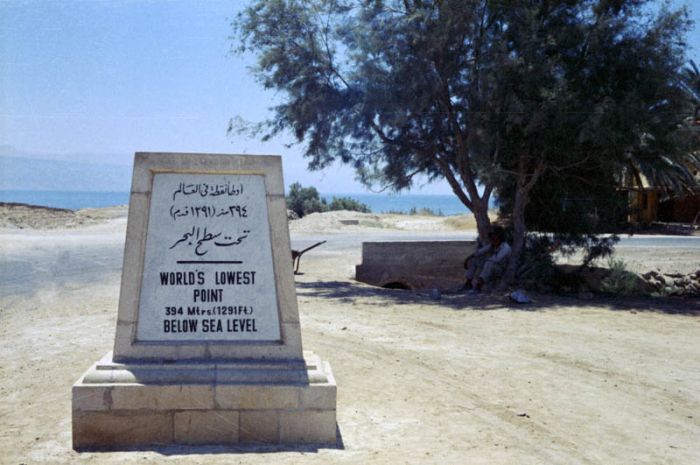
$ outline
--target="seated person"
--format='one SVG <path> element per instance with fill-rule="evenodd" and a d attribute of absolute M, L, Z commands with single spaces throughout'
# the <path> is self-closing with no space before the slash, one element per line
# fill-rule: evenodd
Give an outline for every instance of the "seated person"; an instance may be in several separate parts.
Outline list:
<path fill-rule="evenodd" d="M 464 288 L 469 289 L 472 294 L 480 291 L 485 283 L 493 280 L 502 275 L 507 265 L 511 252 L 511 248 L 508 243 L 504 241 L 504 230 L 500 227 L 496 227 L 488 233 L 489 244 L 480 248 L 465 261 L 465 266 L 466 270 L 465 274 L 466 282 Z"/>

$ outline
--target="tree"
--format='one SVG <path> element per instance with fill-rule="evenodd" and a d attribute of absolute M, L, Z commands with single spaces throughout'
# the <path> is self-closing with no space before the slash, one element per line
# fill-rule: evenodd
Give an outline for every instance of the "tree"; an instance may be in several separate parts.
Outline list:
<path fill-rule="evenodd" d="M 254 72 L 264 87 L 281 91 L 283 98 L 270 120 L 256 127 L 266 139 L 288 129 L 304 147 L 312 169 L 321 169 L 336 159 L 354 165 L 362 182 L 386 184 L 397 190 L 409 187 L 415 174 L 446 179 L 455 194 L 474 215 L 482 239 L 489 229 L 488 204 L 493 193 L 509 194 L 514 231 L 510 275 L 514 272 L 527 232 L 525 213 L 532 192 L 546 174 L 550 180 L 586 167 L 598 172 L 629 165 L 630 158 L 648 156 L 673 160 L 678 156 L 681 137 L 677 137 L 682 92 L 677 84 L 677 73 L 684 60 L 683 36 L 689 25 L 685 11 L 661 8 L 653 15 L 649 0 L 569 0 L 528 2 L 503 0 L 312 0 L 256 0 L 240 14 L 234 25 L 240 43 L 239 52 L 252 51 L 258 58 Z"/>
<path fill-rule="evenodd" d="M 295 212 L 300 218 L 308 214 L 318 212 L 323 212 L 328 210 L 328 206 L 323 198 L 321 198 L 316 188 L 314 187 L 302 187 L 301 183 L 296 182 L 290 185 L 289 193 L 286 198 L 287 208 Z"/>
<path fill-rule="evenodd" d="M 689 118 L 689 125 L 691 132 L 692 146 L 688 153 L 686 165 L 690 167 L 692 173 L 696 178 L 700 172 L 700 71 L 695 62 L 691 60 L 683 71 L 681 84 L 687 94 L 690 105 L 689 110 L 693 113 Z"/>
<path fill-rule="evenodd" d="M 691 59 L 688 65 L 683 71 L 682 80 L 682 87 L 687 93 L 690 101 L 693 106 L 693 123 L 700 124 L 700 70 L 694 61 Z"/>
<path fill-rule="evenodd" d="M 684 194 L 697 192 L 699 187 L 695 174 L 700 168 L 700 155 L 698 151 L 698 132 L 694 125 L 695 112 L 700 111 L 700 75 L 692 59 L 687 66 L 681 70 L 674 87 L 680 94 L 673 100 L 677 103 L 673 108 L 675 118 L 653 118 L 648 123 L 660 125 L 662 130 L 650 131 L 643 134 L 641 138 L 649 140 L 628 155 L 626 173 L 638 187 L 644 187 L 644 178 L 648 185 L 660 188 L 668 194 Z M 669 130 L 667 124 L 673 123 L 673 127 Z M 656 136 L 661 132 L 665 138 Z"/>

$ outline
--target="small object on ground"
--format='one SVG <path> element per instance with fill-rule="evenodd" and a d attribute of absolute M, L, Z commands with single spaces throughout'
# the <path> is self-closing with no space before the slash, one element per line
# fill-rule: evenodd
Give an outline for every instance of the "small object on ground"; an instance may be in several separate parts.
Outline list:
<path fill-rule="evenodd" d="M 532 301 L 526 294 L 524 290 L 520 289 L 518 289 L 510 294 L 510 299 L 515 302 L 518 303 L 522 304 L 527 303 L 531 303 Z"/>
<path fill-rule="evenodd" d="M 530 418 L 529 414 L 525 412 L 520 412 L 516 414 L 517 416 L 521 417 Z"/>
<path fill-rule="evenodd" d="M 293 250 L 291 251 L 294 269 L 294 274 L 299 274 L 299 270 L 300 260 L 301 256 L 306 252 L 310 250 L 327 242 L 324 240 L 313 245 L 301 251 Z"/>

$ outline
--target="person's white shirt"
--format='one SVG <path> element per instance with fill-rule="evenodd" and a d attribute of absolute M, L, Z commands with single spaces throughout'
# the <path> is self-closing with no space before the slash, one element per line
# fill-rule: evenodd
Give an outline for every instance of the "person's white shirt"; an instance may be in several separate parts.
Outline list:
<path fill-rule="evenodd" d="M 511 254 L 511 248 L 508 243 L 504 241 L 497 247 L 493 250 L 493 254 L 489 257 L 487 261 L 493 262 L 497 264 L 502 264 L 508 259 Z"/>
<path fill-rule="evenodd" d="M 508 243 L 504 241 L 499 246 L 494 249 L 492 245 L 488 244 L 478 249 L 475 255 L 480 256 L 484 255 L 492 251 L 492 255 L 486 260 L 492 262 L 496 264 L 500 264 L 506 261 L 511 253 L 511 248 Z"/>

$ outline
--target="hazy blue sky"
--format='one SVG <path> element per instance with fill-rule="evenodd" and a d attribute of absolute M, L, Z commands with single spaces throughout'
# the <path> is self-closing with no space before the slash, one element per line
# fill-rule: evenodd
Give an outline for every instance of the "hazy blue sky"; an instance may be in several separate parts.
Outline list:
<path fill-rule="evenodd" d="M 245 58 L 230 55 L 230 21 L 245 2 L 216 0 L 193 1 L 187 0 L 157 1 L 116 0 L 98 1 L 0 1 L 0 145 L 8 145 L 22 152 L 55 158 L 90 160 L 128 165 L 135 151 L 160 151 L 283 154 L 286 183 L 294 181 L 315 185 L 323 192 L 364 192 L 349 168 L 335 168 L 319 173 L 307 173 L 298 147 L 287 148 L 283 145 L 291 139 L 262 143 L 240 137 L 228 138 L 226 130 L 230 117 L 240 115 L 249 120 L 262 120 L 275 99 L 274 93 L 263 91 L 249 75 Z M 449 193 L 449 188 L 442 183 L 425 187 L 420 193 Z M 700 0 L 691 0 L 688 4 L 696 21 L 700 23 Z M 688 40 L 700 49 L 700 34 L 697 27 Z M 690 57 L 699 57 L 700 52 L 693 49 Z"/>

